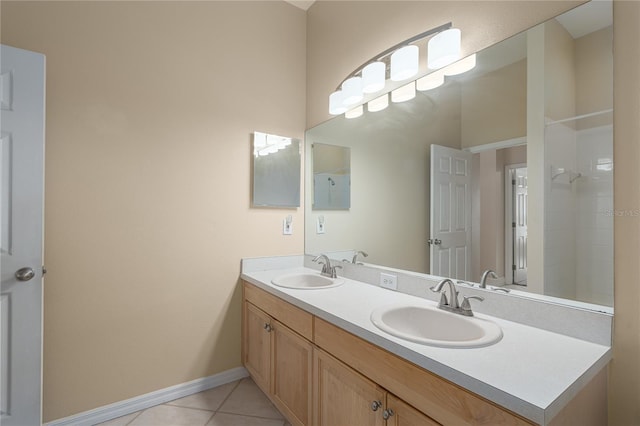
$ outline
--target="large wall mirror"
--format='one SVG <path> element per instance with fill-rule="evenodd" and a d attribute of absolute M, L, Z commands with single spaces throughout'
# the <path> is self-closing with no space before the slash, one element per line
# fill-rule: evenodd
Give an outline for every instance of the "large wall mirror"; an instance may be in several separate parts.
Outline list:
<path fill-rule="evenodd" d="M 507 287 L 516 295 L 536 294 L 601 306 L 613 307 L 613 98 L 612 11 L 610 2 L 591 2 L 477 53 L 477 67 L 465 73 L 449 77 L 441 87 L 419 92 L 414 99 L 401 103 L 391 103 L 384 111 L 366 112 L 358 118 L 337 117 L 307 131 L 306 186 L 313 186 L 313 165 L 309 154 L 314 143 L 339 146 L 350 149 L 351 202 L 349 211 L 317 211 L 313 209 L 312 191 L 306 191 L 305 250 L 308 254 L 333 253 L 338 260 L 345 258 L 345 252 L 361 250 L 368 253 L 367 263 L 479 283 L 482 273 L 490 268 L 498 276 L 487 283 Z M 318 234 L 316 224 L 320 214 L 325 224 L 324 232 Z"/>

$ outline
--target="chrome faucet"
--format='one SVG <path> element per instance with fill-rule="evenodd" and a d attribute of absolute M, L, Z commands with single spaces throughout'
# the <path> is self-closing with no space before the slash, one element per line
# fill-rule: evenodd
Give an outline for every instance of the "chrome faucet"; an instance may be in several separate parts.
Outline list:
<path fill-rule="evenodd" d="M 323 265 L 321 272 L 321 275 L 326 276 L 332 278 L 337 278 L 336 268 L 341 268 L 341 266 L 332 266 L 329 259 L 327 255 L 323 254 L 320 254 L 311 261 L 316 262 Z"/>
<path fill-rule="evenodd" d="M 441 292 L 441 296 L 438 308 L 451 312 L 466 316 L 473 316 L 469 300 L 472 299 L 483 301 L 484 298 L 477 296 L 463 296 L 463 301 L 461 305 L 458 300 L 458 294 L 454 282 L 449 278 L 441 280 L 436 286 L 429 288 L 434 292 Z M 450 303 L 448 300 L 444 291 L 442 291 L 445 284 L 448 284 L 450 293 Z"/>
<path fill-rule="evenodd" d="M 481 279 L 479 287 L 482 288 L 486 288 L 486 282 L 488 275 L 489 277 L 490 274 L 491 278 L 497 279 L 498 277 L 493 270 L 489 269 L 487 269 L 483 274 Z"/>
<path fill-rule="evenodd" d="M 358 255 L 362 255 L 364 257 L 368 257 L 368 254 L 362 251 L 357 251 L 354 255 L 351 262 L 352 264 L 356 264 L 358 263 L 357 260 Z M 362 264 L 361 262 L 360 264 Z"/>
<path fill-rule="evenodd" d="M 459 304 L 457 296 L 458 294 L 454 282 L 450 279 L 446 278 L 439 282 L 435 287 L 431 287 L 430 290 L 437 293 L 441 291 L 441 296 L 438 308 L 450 311 L 454 311 L 459 309 Z M 449 302 L 444 291 L 442 291 L 445 284 L 449 284 L 450 297 L 451 301 Z"/>

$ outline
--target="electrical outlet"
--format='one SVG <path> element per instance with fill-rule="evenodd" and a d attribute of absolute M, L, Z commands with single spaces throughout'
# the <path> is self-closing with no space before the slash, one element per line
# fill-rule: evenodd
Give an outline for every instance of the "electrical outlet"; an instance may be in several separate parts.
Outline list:
<path fill-rule="evenodd" d="M 393 290 L 397 290 L 397 277 L 398 276 L 390 274 L 382 273 L 380 275 L 380 285 L 381 287 Z"/>

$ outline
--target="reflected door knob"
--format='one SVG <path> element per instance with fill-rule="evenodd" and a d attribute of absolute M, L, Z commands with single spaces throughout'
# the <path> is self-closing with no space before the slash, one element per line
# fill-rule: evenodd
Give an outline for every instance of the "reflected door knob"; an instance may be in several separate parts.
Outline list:
<path fill-rule="evenodd" d="M 28 281 L 34 278 L 35 274 L 34 270 L 32 268 L 28 267 L 24 267 L 15 272 L 15 276 L 18 281 Z"/>

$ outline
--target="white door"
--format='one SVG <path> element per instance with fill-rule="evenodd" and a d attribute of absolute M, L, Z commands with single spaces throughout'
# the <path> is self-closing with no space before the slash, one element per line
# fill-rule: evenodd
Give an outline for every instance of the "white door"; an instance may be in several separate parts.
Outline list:
<path fill-rule="evenodd" d="M 430 260 L 431 274 L 465 280 L 470 279 L 471 269 L 471 163 L 472 153 L 436 145 L 431 145 L 431 186 L 430 209 Z"/>
<path fill-rule="evenodd" d="M 18 425 L 41 425 L 42 294 L 43 225 L 44 122 L 44 81 L 45 59 L 43 55 L 2 45 L 0 50 L 1 126 L 0 158 L 1 182 L 1 228 L 0 232 L 1 248 L 1 290 L 0 294 L 1 340 L 1 386 L 0 390 L 1 410 L 0 422 L 3 426 Z"/>
<path fill-rule="evenodd" d="M 526 285 L 527 275 L 527 194 L 528 190 L 527 175 L 527 167 L 514 169 L 513 189 L 514 193 L 513 237 L 513 284 Z"/>

